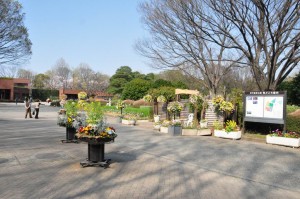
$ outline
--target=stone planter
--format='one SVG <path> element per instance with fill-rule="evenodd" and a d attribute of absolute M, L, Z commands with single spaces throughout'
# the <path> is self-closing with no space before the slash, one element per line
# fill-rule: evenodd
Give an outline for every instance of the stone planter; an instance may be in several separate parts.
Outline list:
<path fill-rule="evenodd" d="M 197 134 L 198 130 L 196 129 L 182 129 L 182 135 L 185 136 L 197 136 Z"/>
<path fill-rule="evenodd" d="M 178 136 L 182 135 L 182 127 L 180 126 L 169 126 L 168 130 L 168 134 L 174 136 Z"/>
<path fill-rule="evenodd" d="M 299 147 L 300 145 L 300 139 L 298 138 L 293 138 L 279 137 L 267 135 L 266 138 L 266 143 L 271 144 L 281 145 L 286 146 L 295 147 Z"/>
<path fill-rule="evenodd" d="M 211 133 L 211 129 L 205 128 L 207 129 L 200 129 L 197 131 L 197 135 L 204 136 L 213 134 Z"/>
<path fill-rule="evenodd" d="M 122 124 L 129 125 L 135 125 L 136 121 L 134 120 L 132 120 L 122 119 Z"/>
<path fill-rule="evenodd" d="M 241 131 L 227 132 L 224 130 L 214 130 L 214 136 L 217 137 L 223 138 L 234 139 L 234 140 L 242 138 L 241 137 Z"/>
<path fill-rule="evenodd" d="M 160 129 L 161 134 L 162 133 L 166 133 L 167 135 L 169 127 L 161 126 Z"/>

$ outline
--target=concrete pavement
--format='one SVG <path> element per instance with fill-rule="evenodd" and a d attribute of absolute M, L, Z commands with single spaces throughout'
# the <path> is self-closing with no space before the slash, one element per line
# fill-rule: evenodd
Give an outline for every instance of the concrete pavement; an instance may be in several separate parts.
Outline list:
<path fill-rule="evenodd" d="M 236 141 L 205 136 L 186 137 L 182 136 L 172 137 L 160 134 L 153 130 L 151 123 L 141 123 L 136 126 L 126 126 L 116 123 L 113 118 L 109 118 L 109 122 L 117 129 L 118 136 L 115 143 L 107 144 L 105 156 L 112 159 L 110 167 L 106 169 L 99 167 L 91 167 L 81 168 L 79 162 L 87 158 L 87 144 L 61 143 L 60 140 L 65 138 L 65 129 L 56 125 L 57 108 L 45 106 L 41 106 L 40 119 L 24 119 L 24 108 L 22 104 L 12 104 L 0 103 L 0 198 L 131 198 L 269 198 L 300 198 L 300 154 L 298 149 L 240 140 Z"/>

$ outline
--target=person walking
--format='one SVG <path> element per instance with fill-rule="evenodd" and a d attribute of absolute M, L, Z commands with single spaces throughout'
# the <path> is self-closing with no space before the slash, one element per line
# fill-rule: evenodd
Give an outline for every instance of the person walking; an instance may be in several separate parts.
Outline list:
<path fill-rule="evenodd" d="M 40 100 L 36 100 L 35 105 L 35 119 L 40 119 L 38 117 L 39 113 L 39 109 L 41 104 Z"/>
<path fill-rule="evenodd" d="M 16 106 L 18 102 L 18 100 L 17 96 L 15 100 Z"/>
<path fill-rule="evenodd" d="M 26 96 L 25 101 L 25 118 L 26 120 L 28 113 L 29 115 L 29 117 L 32 118 L 31 111 L 31 104 Z"/>

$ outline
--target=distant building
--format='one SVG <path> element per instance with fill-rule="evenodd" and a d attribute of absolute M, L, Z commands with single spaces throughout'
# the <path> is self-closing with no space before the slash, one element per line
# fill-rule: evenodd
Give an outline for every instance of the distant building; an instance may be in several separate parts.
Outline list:
<path fill-rule="evenodd" d="M 26 96 L 27 97 L 28 97 L 30 93 L 30 81 L 29 79 L 19 78 L 0 78 L 0 100 L 7 100 L 12 101 L 18 98 L 18 100 L 24 100 Z"/>

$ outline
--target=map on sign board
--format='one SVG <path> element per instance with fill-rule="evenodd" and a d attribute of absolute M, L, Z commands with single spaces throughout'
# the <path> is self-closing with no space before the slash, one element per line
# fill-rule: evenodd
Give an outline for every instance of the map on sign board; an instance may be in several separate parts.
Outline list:
<path fill-rule="evenodd" d="M 265 97 L 264 100 L 264 117 L 271 118 L 283 118 L 283 97 Z"/>
<path fill-rule="evenodd" d="M 267 118 L 282 119 L 283 117 L 283 96 L 247 96 L 246 101 L 246 117 L 262 117 Z"/>

